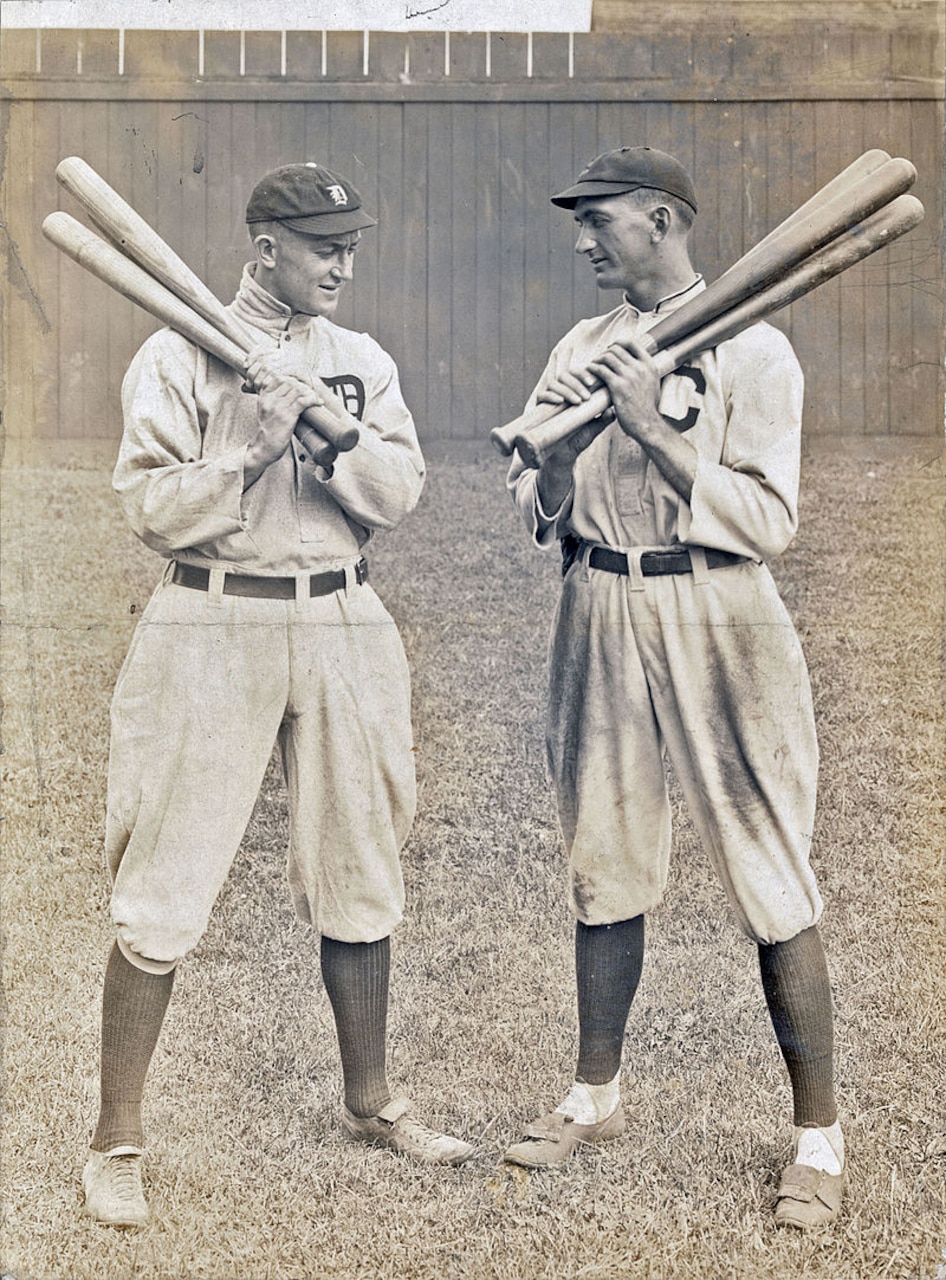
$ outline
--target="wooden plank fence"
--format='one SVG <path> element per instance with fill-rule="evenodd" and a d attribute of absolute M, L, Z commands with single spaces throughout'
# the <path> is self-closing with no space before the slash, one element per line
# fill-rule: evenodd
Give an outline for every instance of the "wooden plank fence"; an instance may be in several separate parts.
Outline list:
<path fill-rule="evenodd" d="M 702 203 L 694 239 L 695 261 L 709 279 L 727 266 L 826 180 L 869 146 L 910 157 L 928 218 L 918 231 L 780 315 L 808 374 L 806 428 L 810 434 L 937 435 L 942 428 L 942 33 L 924 18 L 925 25 L 785 24 L 767 34 L 707 23 L 572 35 L 288 32 L 5 31 L 0 42 L 4 226 L 9 258 L 4 325 L 4 422 L 8 434 L 25 438 L 118 438 L 120 378 L 135 348 L 155 325 L 51 248 L 38 232 L 44 214 L 58 207 L 79 212 L 53 179 L 62 156 L 81 154 L 144 215 L 223 298 L 231 296 L 249 247 L 242 219 L 247 193 L 264 169 L 299 158 L 315 158 L 353 178 L 380 223 L 366 238 L 340 321 L 373 333 L 397 360 L 423 439 L 476 439 L 518 412 L 554 341 L 580 316 L 615 305 L 615 294 L 598 295 L 585 265 L 574 256 L 572 220 L 547 202 L 595 153 L 626 142 L 673 151 L 694 172 Z"/>

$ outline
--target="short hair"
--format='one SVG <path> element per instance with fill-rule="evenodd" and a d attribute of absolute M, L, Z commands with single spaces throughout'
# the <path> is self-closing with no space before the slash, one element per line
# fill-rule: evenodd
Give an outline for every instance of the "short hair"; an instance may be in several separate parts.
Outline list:
<path fill-rule="evenodd" d="M 247 224 L 247 228 L 251 241 L 255 243 L 255 240 L 261 235 L 266 235 L 276 240 L 281 224 L 278 220 L 265 221 L 257 222 Z"/>
<path fill-rule="evenodd" d="M 252 243 L 260 236 L 265 235 L 276 242 L 282 234 L 312 240 L 337 241 L 342 238 L 354 235 L 355 231 L 332 233 L 317 233 L 301 231 L 287 225 L 281 220 L 273 219 L 246 224 Z M 357 229 L 357 234 L 360 234 L 361 229 Z"/>
<path fill-rule="evenodd" d="M 624 194 L 638 208 L 648 208 L 660 204 L 666 205 L 670 210 L 674 218 L 680 225 L 684 231 L 688 231 L 692 228 L 696 214 L 692 207 L 686 202 L 671 193 L 651 188 L 640 187 Z"/>

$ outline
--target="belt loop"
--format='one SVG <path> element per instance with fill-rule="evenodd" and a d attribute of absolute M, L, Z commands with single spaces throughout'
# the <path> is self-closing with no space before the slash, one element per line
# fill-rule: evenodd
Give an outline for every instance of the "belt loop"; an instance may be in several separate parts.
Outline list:
<path fill-rule="evenodd" d="M 642 549 L 634 548 L 626 551 L 626 557 L 628 569 L 628 590 L 633 591 L 642 591 L 646 590 L 641 564 Z"/>
<path fill-rule="evenodd" d="M 213 605 L 218 606 L 222 605 L 222 598 L 226 575 L 226 573 L 222 568 L 216 567 L 209 570 L 208 587 L 208 602 Z"/>
<path fill-rule="evenodd" d="M 297 610 L 301 610 L 310 596 L 310 575 L 308 572 L 299 570 L 294 574 L 295 584 L 295 605 Z"/>
<path fill-rule="evenodd" d="M 343 568 L 345 582 L 344 583 L 344 591 L 347 596 L 353 587 L 358 585 L 358 564 L 348 564 Z"/>
<path fill-rule="evenodd" d="M 706 585 L 710 579 L 705 548 L 701 546 L 689 546 L 688 550 L 693 574 L 694 584 L 698 586 Z"/>
<path fill-rule="evenodd" d="M 585 582 L 589 582 L 591 577 L 590 568 L 590 558 L 594 545 L 581 539 L 576 558 L 579 563 L 582 577 Z"/>

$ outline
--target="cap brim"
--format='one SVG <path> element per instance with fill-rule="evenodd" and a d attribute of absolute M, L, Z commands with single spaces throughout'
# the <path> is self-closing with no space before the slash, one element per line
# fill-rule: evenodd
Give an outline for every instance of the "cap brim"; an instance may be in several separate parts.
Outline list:
<path fill-rule="evenodd" d="M 366 229 L 377 225 L 377 221 L 369 215 L 362 208 L 355 210 L 340 210 L 336 212 L 299 218 L 279 219 L 283 224 L 300 233 L 315 236 L 329 236 Z"/>
<path fill-rule="evenodd" d="M 621 194 L 638 189 L 642 185 L 638 183 L 597 181 L 592 180 L 579 183 L 572 187 L 552 197 L 551 201 L 554 205 L 565 208 L 574 208 L 578 200 L 585 197 L 596 197 Z"/>

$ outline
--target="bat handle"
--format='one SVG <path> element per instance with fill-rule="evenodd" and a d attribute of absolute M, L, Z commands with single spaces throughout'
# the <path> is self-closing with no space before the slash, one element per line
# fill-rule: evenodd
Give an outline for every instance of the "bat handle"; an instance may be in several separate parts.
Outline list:
<path fill-rule="evenodd" d="M 536 427 L 554 417 L 560 411 L 560 406 L 542 403 L 537 405 L 530 411 L 504 425 L 492 429 L 489 434 L 490 442 L 505 456 L 510 456 L 515 449 L 517 436 Z"/>
<path fill-rule="evenodd" d="M 339 453 L 352 450 L 360 439 L 359 427 L 354 420 L 341 415 L 333 406 L 338 401 L 327 385 L 316 379 L 315 391 L 324 397 L 322 404 L 305 410 L 295 430 L 301 441 L 304 431 L 308 442 L 305 446 L 315 462 L 321 465 L 331 465 Z M 231 331 L 242 349 L 248 345 L 239 330 Z M 247 376 L 243 365 L 245 381 L 244 389 L 249 392 L 255 391 L 252 381 Z M 321 443 L 316 446 L 315 435 L 321 438 Z M 321 463 L 320 454 L 325 455 L 326 461 Z"/>
<path fill-rule="evenodd" d="M 321 467 L 330 472 L 338 456 L 338 449 L 322 435 L 317 425 L 311 426 L 304 415 L 297 423 L 293 431 L 297 441 L 314 464 Z"/>
<path fill-rule="evenodd" d="M 515 439 L 515 447 L 523 461 L 529 467 L 539 467 L 557 447 L 578 430 L 605 412 L 611 404 L 610 395 L 606 389 L 598 389 L 588 400 L 558 412 L 550 419 L 518 434 Z M 602 422 L 601 429 L 608 424 Z"/>

